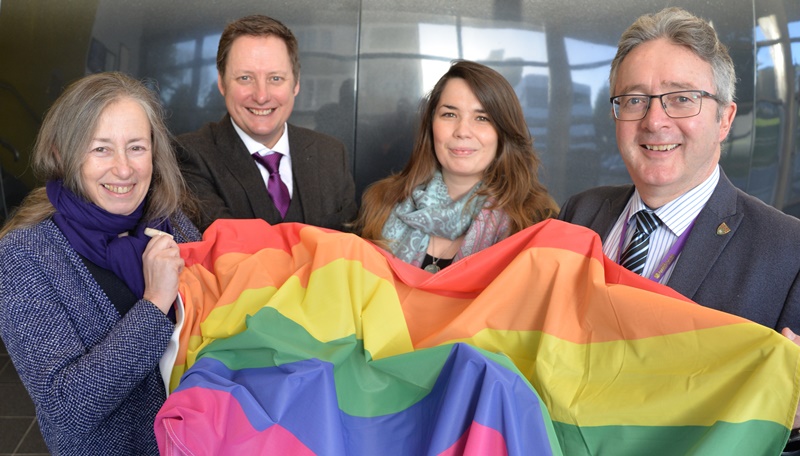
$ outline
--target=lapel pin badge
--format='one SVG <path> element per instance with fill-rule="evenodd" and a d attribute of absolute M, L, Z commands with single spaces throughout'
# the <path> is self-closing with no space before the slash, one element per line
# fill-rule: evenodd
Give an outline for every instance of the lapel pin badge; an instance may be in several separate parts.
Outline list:
<path fill-rule="evenodd" d="M 721 236 L 728 234 L 731 230 L 724 221 L 723 223 L 722 223 L 718 226 L 716 231 L 716 235 Z"/>

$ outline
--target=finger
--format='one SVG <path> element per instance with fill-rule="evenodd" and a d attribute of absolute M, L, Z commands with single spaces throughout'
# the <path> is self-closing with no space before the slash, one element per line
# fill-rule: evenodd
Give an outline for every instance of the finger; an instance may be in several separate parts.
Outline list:
<path fill-rule="evenodd" d="M 171 234 L 158 230 L 154 228 L 146 227 L 144 230 L 144 234 L 149 237 L 163 236 L 167 236 L 171 239 L 173 239 L 173 236 Z"/>
<path fill-rule="evenodd" d="M 147 245 L 146 250 L 155 251 L 165 250 L 172 247 L 177 248 L 177 244 L 171 237 L 167 236 L 162 236 L 158 235 L 151 238 Z"/>

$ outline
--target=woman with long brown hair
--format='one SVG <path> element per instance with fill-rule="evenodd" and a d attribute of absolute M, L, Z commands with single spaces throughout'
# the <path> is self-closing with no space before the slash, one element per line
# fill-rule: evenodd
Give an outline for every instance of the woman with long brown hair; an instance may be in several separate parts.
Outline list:
<path fill-rule="evenodd" d="M 425 103 L 415 144 L 409 161 L 401 172 L 374 183 L 365 191 L 355 228 L 363 237 L 377 242 L 405 261 L 434 273 L 457 260 L 483 249 L 535 223 L 557 215 L 558 207 L 538 179 L 539 160 L 535 153 L 519 100 L 510 84 L 497 72 L 484 65 L 468 61 L 456 61 L 437 83 Z"/>

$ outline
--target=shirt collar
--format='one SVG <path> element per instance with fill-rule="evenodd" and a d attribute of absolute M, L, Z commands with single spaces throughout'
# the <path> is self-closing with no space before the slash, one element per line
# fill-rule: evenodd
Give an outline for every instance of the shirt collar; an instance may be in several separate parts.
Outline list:
<path fill-rule="evenodd" d="M 272 152 L 280 153 L 286 156 L 289 156 L 288 125 L 286 122 L 284 125 L 283 132 L 273 148 L 269 148 L 254 139 L 242 130 L 231 118 L 231 122 L 238 135 L 242 140 L 250 154 L 258 153 L 261 155 L 267 155 L 267 153 Z"/>
<path fill-rule="evenodd" d="M 677 236 L 681 235 L 696 217 L 706 204 L 717 185 L 720 176 L 719 165 L 717 165 L 711 175 L 700 184 L 677 198 L 663 205 L 654 211 L 644 203 L 637 188 L 629 201 L 626 209 L 627 219 L 625 223 L 629 223 L 636 213 L 642 209 L 653 211 L 667 228 Z"/>

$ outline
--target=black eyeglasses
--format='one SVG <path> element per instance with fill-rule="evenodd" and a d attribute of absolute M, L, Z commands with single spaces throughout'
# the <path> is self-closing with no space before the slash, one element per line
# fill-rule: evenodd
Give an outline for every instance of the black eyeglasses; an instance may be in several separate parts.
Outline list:
<path fill-rule="evenodd" d="M 683 118 L 697 116 L 701 111 L 703 98 L 708 97 L 715 101 L 720 101 L 714 94 L 701 90 L 687 90 L 666 93 L 658 95 L 628 94 L 616 96 L 610 98 L 615 118 L 624 121 L 635 121 L 643 119 L 647 114 L 652 98 L 658 98 L 667 116 L 674 118 Z"/>

